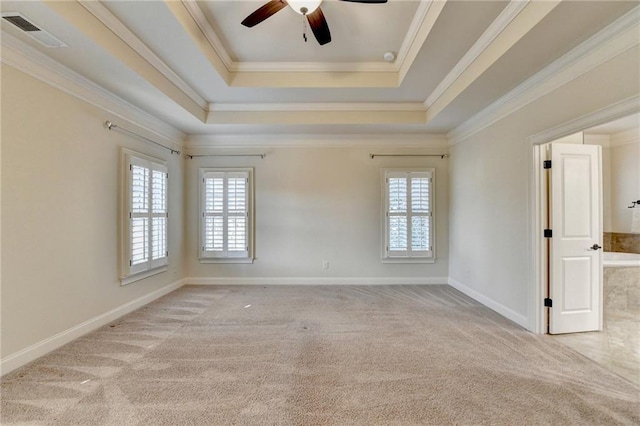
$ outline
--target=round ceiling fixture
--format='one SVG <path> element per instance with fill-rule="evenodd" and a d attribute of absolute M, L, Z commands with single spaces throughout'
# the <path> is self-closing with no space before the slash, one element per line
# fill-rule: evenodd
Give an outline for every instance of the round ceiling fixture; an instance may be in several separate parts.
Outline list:
<path fill-rule="evenodd" d="M 301 15 L 307 15 L 313 13 L 321 4 L 322 0 L 288 0 L 287 3 L 295 12 Z"/>
<path fill-rule="evenodd" d="M 386 52 L 385 54 L 384 52 L 383 59 L 387 62 L 393 62 L 395 59 L 395 54 L 392 52 Z"/>

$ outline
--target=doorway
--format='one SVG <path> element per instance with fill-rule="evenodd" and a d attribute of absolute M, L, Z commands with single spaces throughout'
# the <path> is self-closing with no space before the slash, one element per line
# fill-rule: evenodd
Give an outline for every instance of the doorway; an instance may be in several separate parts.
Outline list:
<path fill-rule="evenodd" d="M 640 289 L 640 231 L 629 228 L 633 222 L 633 198 L 640 198 L 640 114 L 636 114 L 585 130 L 574 136 L 574 143 L 600 146 L 602 150 L 603 190 L 603 231 L 600 245 L 605 249 L 602 288 L 602 331 L 562 334 L 553 336 L 553 338 L 602 365 L 611 371 L 635 383 L 640 384 Z M 546 297 L 548 277 L 544 275 L 554 261 L 546 257 L 546 246 L 543 240 L 534 244 L 537 256 L 539 295 Z M 546 309 L 540 302 L 538 314 L 539 331 L 546 332 L 547 320 Z M 534 148 L 534 166 L 546 159 L 545 148 L 541 145 Z M 546 207 L 547 199 L 536 192 L 535 202 L 536 208 L 543 212 Z M 533 174 L 536 181 L 534 187 L 544 189 L 544 172 Z M 544 229 L 544 217 L 535 217 L 534 228 Z M 617 253 L 622 251 L 638 251 L 638 254 Z M 623 182 L 622 187 L 616 187 L 616 179 Z"/>

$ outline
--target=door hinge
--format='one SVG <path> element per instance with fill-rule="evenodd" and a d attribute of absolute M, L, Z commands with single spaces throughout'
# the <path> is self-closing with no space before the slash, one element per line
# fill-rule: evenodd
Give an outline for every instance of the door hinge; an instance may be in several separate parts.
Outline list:
<path fill-rule="evenodd" d="M 131 172 L 132 170 L 132 164 L 129 164 L 129 168 Z"/>
<path fill-rule="evenodd" d="M 544 232 L 544 238 L 552 238 L 552 230 L 550 229 L 545 229 Z"/>
<path fill-rule="evenodd" d="M 544 301 L 544 306 L 547 307 L 551 308 L 552 306 L 552 299 L 549 298 L 545 298 Z"/>
<path fill-rule="evenodd" d="M 543 168 L 546 169 L 550 169 L 552 166 L 552 161 L 550 160 L 547 160 L 543 161 Z"/>
<path fill-rule="evenodd" d="M 132 260 L 130 260 L 129 264 L 130 262 L 130 266 L 132 266 Z"/>

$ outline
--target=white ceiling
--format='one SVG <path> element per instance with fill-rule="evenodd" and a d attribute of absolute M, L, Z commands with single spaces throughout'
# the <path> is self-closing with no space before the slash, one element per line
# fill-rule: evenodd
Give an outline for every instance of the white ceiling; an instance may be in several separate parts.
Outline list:
<path fill-rule="evenodd" d="M 526 79 L 638 5 L 637 1 L 566 1 L 562 2 L 492 1 L 446 1 L 390 0 L 387 4 L 373 5 L 326 0 L 321 5 L 331 30 L 333 42 L 320 47 L 309 30 L 309 42 L 302 41 L 302 18 L 287 7 L 252 29 L 240 25 L 241 20 L 267 1 L 1 1 L 1 12 L 19 12 L 66 43 L 68 48 L 46 49 L 9 24 L 2 21 L 3 40 L 31 47 L 182 131 L 189 134 L 336 133 L 444 133 L 451 131 Z M 381 56 L 389 50 L 398 56 L 394 63 L 386 63 Z"/>

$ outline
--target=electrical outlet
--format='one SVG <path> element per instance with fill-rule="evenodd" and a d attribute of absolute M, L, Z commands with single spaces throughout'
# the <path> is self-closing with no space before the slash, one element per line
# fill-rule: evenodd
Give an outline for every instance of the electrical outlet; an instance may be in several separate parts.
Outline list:
<path fill-rule="evenodd" d="M 322 268 L 325 270 L 329 269 L 329 261 L 326 260 L 322 262 Z"/>

